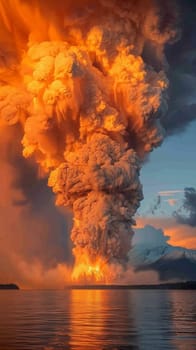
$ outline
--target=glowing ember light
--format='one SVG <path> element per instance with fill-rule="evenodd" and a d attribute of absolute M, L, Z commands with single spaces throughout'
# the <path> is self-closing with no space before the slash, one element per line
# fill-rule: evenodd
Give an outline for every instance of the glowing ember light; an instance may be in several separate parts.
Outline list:
<path fill-rule="evenodd" d="M 93 264 L 89 264 L 85 256 L 82 260 L 82 262 L 75 265 L 72 275 L 72 280 L 73 282 L 86 283 L 105 283 L 106 281 L 106 276 L 104 276 L 104 272 L 105 268 L 104 267 L 105 263 L 100 261 L 98 261 Z"/>

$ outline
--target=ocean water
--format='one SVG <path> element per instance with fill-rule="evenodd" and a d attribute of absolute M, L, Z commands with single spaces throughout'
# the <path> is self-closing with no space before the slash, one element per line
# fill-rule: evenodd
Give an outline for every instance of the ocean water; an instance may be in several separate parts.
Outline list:
<path fill-rule="evenodd" d="M 62 350 L 66 349 L 89 350 L 120 350 L 137 349 L 152 350 L 167 349 L 196 350 L 196 291 L 168 290 L 75 290 L 53 291 L 11 291 L 0 291 L 0 350 Z"/>

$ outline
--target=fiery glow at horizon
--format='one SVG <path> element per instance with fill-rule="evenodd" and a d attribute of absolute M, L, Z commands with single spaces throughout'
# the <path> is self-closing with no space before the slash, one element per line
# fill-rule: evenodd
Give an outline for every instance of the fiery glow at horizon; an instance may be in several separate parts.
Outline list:
<path fill-rule="evenodd" d="M 80 283 L 106 283 L 107 281 L 106 268 L 106 262 L 105 262 L 98 258 L 93 264 L 90 262 L 87 256 L 86 256 L 81 259 L 80 258 L 80 262 L 77 261 L 74 268 L 72 272 L 71 278 L 73 282 Z"/>
<path fill-rule="evenodd" d="M 159 2 L 151 0 L 127 1 L 114 0 L 82 1 L 60 1 L 56 2 L 37 0 L 26 1 L 18 0 L 0 0 L 0 17 L 1 21 L 0 42 L 2 49 L 0 60 L 1 81 L 0 88 L 0 126 L 20 124 L 23 130 L 22 144 L 24 157 L 31 157 L 37 162 L 57 197 L 57 204 L 73 208 L 74 220 L 71 236 L 74 245 L 73 252 L 76 261 L 72 276 L 73 280 L 88 279 L 95 281 L 107 281 L 111 264 L 125 264 L 131 245 L 133 218 L 142 198 L 142 189 L 139 179 L 139 172 L 144 156 L 161 143 L 164 133 L 159 120 L 167 109 L 167 93 L 168 82 L 165 72 L 167 66 L 164 51 L 165 44 L 175 40 L 176 32 L 173 27 L 174 19 L 170 14 L 168 6 L 159 7 Z"/>

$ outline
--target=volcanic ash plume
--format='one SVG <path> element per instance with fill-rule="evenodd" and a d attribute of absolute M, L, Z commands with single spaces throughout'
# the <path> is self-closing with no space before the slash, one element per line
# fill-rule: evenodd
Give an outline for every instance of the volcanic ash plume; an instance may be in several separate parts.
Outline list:
<path fill-rule="evenodd" d="M 175 40 L 176 33 L 173 27 L 174 16 L 170 11 L 167 1 L 160 9 L 158 1 L 126 1 L 114 0 L 78 1 L 72 2 L 68 1 L 46 2 L 42 1 L 0 0 L 1 20 L 0 42 L 2 49 L 0 60 L 1 79 L 0 88 L 0 111 L 1 125 L 21 123 L 25 135 L 22 140 L 24 157 L 33 157 L 40 166 L 41 171 L 49 176 L 49 184 L 57 196 L 57 204 L 72 207 L 74 216 L 74 221 L 71 237 L 74 246 L 73 251 L 76 260 L 73 278 L 77 279 L 89 277 L 95 280 L 107 280 L 104 274 L 104 263 L 124 263 L 131 245 L 133 217 L 143 196 L 139 179 L 139 169 L 144 156 L 162 142 L 163 134 L 159 119 L 167 109 L 167 97 L 165 91 L 168 84 L 164 69 L 166 65 L 164 54 L 164 45 Z"/>

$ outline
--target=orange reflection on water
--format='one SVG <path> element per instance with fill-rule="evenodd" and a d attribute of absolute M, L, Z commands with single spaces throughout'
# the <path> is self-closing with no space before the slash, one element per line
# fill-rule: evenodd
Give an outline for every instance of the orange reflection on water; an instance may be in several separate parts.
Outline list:
<path fill-rule="evenodd" d="M 129 334 L 131 331 L 131 344 L 137 344 L 137 337 L 133 320 L 133 310 L 131 294 L 127 291 L 123 291 L 115 289 L 114 290 L 84 289 L 85 290 L 77 289 L 75 290 L 71 290 L 70 301 L 70 335 L 69 344 L 71 349 L 80 349 L 84 350 L 89 349 L 89 350 L 96 349 L 120 349 L 123 343 L 125 344 L 129 344 L 129 338 L 124 339 L 125 334 Z"/>
<path fill-rule="evenodd" d="M 194 291 L 184 290 L 179 290 L 175 291 L 170 291 L 170 297 L 172 304 L 172 324 L 173 332 L 176 336 L 171 340 L 175 348 L 180 350 L 189 349 L 196 349 L 196 327 L 195 304 L 195 295 Z"/>
<path fill-rule="evenodd" d="M 98 339 L 101 339 L 104 332 L 104 317 L 105 313 L 103 312 L 104 306 L 104 293 L 100 290 L 71 290 L 71 301 L 70 305 L 71 309 L 70 311 L 71 315 L 71 334 L 70 345 L 77 348 L 77 346 L 84 347 L 84 349 L 90 349 L 92 345 L 92 338 L 95 343 L 99 343 Z"/>

